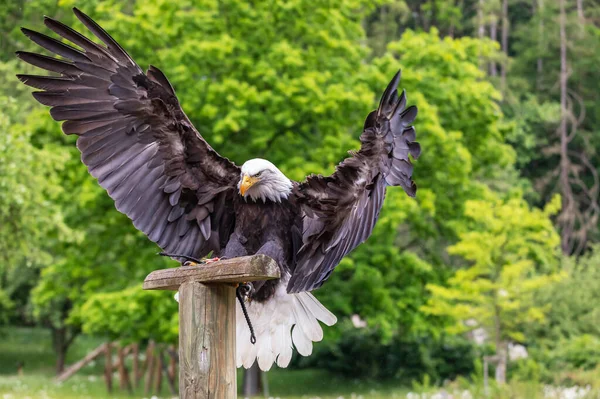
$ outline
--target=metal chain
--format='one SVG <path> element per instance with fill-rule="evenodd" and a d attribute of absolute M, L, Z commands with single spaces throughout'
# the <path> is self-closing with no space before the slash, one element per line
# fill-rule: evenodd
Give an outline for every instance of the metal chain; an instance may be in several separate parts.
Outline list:
<path fill-rule="evenodd" d="M 249 284 L 240 283 L 236 289 L 236 296 L 240 304 L 251 334 L 250 338 L 250 342 L 254 345 L 256 342 L 256 338 L 252 324 L 245 305 L 244 296 L 246 296 L 250 290 Z"/>

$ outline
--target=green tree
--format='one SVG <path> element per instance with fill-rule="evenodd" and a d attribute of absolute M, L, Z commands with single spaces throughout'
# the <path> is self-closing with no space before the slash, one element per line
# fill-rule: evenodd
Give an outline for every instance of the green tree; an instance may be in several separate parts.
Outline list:
<path fill-rule="evenodd" d="M 459 270 L 443 285 L 429 284 L 428 288 L 433 294 L 423 311 L 434 315 L 448 317 L 452 322 L 447 329 L 453 333 L 460 333 L 482 327 L 494 338 L 497 360 L 496 378 L 499 383 L 505 383 L 508 341 L 526 342 L 524 331 L 526 324 L 543 322 L 546 307 L 535 302 L 535 294 L 561 277 L 557 272 L 559 237 L 552 225 L 550 216 L 558 211 L 560 204 L 558 196 L 542 210 L 530 208 L 523 199 L 514 196 L 506 200 L 490 198 L 486 201 L 468 201 L 466 214 L 471 220 L 463 229 L 459 242 L 447 248 L 450 254 L 460 256 L 470 262 L 470 266 Z"/>
<path fill-rule="evenodd" d="M 530 325 L 527 330 L 527 335 L 532 343 L 530 352 L 533 359 L 547 368 L 552 372 L 569 372 L 580 368 L 589 369 L 595 368 L 600 360 L 600 310 L 597 305 L 600 298 L 600 249 L 596 244 L 589 253 L 577 259 L 570 257 L 563 257 L 562 270 L 566 277 L 557 283 L 543 288 L 535 295 L 535 306 L 545 306 L 550 308 L 545 315 L 547 323 L 543 325 Z"/>
<path fill-rule="evenodd" d="M 120 291 L 92 295 L 81 308 L 82 320 L 82 328 L 85 333 L 106 336 L 113 340 L 118 339 L 131 342 L 138 342 L 150 339 L 160 342 L 178 343 L 178 306 L 173 297 L 173 293 L 164 291 L 144 291 L 137 285 Z"/>
<path fill-rule="evenodd" d="M 531 128 L 528 140 L 533 151 L 518 145 L 519 154 L 524 153 L 523 159 L 529 160 L 522 169 L 522 174 L 533 181 L 537 190 L 537 204 L 544 204 L 557 192 L 561 194 L 563 205 L 560 215 L 556 221 L 560 228 L 563 251 L 568 254 L 582 255 L 588 244 L 598 241 L 598 224 L 600 213 L 598 190 L 600 186 L 598 157 L 600 146 L 597 133 L 599 115 L 595 98 L 599 88 L 598 70 L 595 66 L 600 56 L 600 47 L 597 39 L 600 29 L 593 19 L 599 10 L 598 5 L 586 4 L 587 9 L 579 9 L 575 1 L 554 2 L 537 0 L 534 14 L 518 24 L 515 31 L 513 74 L 518 77 L 508 83 L 511 90 L 507 111 L 518 120 L 527 119 Z M 525 107 L 533 112 L 523 113 L 523 103 L 530 105 L 538 103 L 538 108 Z M 552 118 L 546 118 L 549 107 L 554 109 Z"/>
<path fill-rule="evenodd" d="M 0 95 L 0 106 L 3 110 L 0 117 L 0 199 L 0 322 L 8 321 L 11 311 L 15 312 L 12 317 L 25 316 L 28 303 L 28 293 L 35 281 L 40 269 L 54 262 L 60 255 L 54 251 L 56 245 L 76 240 L 77 236 L 65 223 L 62 210 L 55 201 L 62 193 L 59 177 L 60 169 L 69 155 L 59 148 L 49 146 L 37 147 L 32 143 L 34 134 L 24 122 L 30 104 L 19 104 L 15 98 Z M 14 64 L 0 63 L 0 71 L 2 75 L 12 73 Z"/>
<path fill-rule="evenodd" d="M 451 263 L 445 252 L 446 246 L 457 239 L 457 228 L 465 223 L 464 211 L 465 201 L 484 198 L 486 183 L 504 190 L 516 179 L 511 165 L 514 159 L 512 149 L 503 143 L 503 121 L 495 101 L 499 94 L 490 83 L 481 80 L 483 74 L 478 68 L 480 49 L 493 53 L 494 49 L 489 43 L 468 38 L 462 39 L 442 38 L 434 31 L 429 33 L 406 32 L 401 41 L 390 43 L 387 54 L 375 60 L 367 79 L 374 96 L 391 71 L 401 66 L 405 72 L 401 85 L 407 89 L 408 102 L 419 105 L 417 136 L 424 150 L 415 167 L 415 180 L 419 187 L 416 201 L 390 188 L 382 213 L 371 238 L 340 265 L 327 285 L 335 286 L 318 294 L 329 304 L 334 304 L 338 314 L 349 315 L 356 311 L 373 325 L 384 329 L 387 337 L 400 329 L 404 335 L 426 331 L 432 326 L 420 309 L 427 300 L 428 295 L 425 286 L 428 281 L 443 281 L 451 272 L 446 266 Z"/>
<path fill-rule="evenodd" d="M 379 57 L 385 53 L 388 43 L 396 40 L 400 37 L 402 32 L 410 22 L 411 11 L 405 1 L 387 1 L 380 5 L 369 15 L 364 20 L 364 24 L 369 46 L 372 51 L 372 55 Z"/>

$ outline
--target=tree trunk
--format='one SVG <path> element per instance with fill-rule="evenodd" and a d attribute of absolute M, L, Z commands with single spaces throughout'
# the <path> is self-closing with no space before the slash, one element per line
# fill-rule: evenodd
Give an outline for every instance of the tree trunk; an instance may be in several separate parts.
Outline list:
<path fill-rule="evenodd" d="M 261 381 L 261 385 L 264 397 L 270 397 L 268 380 L 267 375 L 267 373 L 261 371 L 260 373 Z"/>
<path fill-rule="evenodd" d="M 477 12 L 478 38 L 483 40 L 485 33 L 484 15 L 483 12 L 484 0 L 478 0 Z M 485 64 L 480 54 L 479 59 L 479 69 L 485 72 Z"/>
<path fill-rule="evenodd" d="M 426 13 L 422 10 L 420 6 L 421 2 L 419 2 L 418 4 L 419 13 L 421 16 L 422 26 L 424 31 L 428 32 L 429 30 L 429 28 L 430 16 L 426 15 Z"/>
<path fill-rule="evenodd" d="M 386 15 L 387 9 L 386 5 L 382 5 L 380 8 L 380 19 L 382 26 L 383 31 L 381 43 L 385 44 L 384 45 L 383 50 L 382 48 L 381 54 L 385 53 L 385 46 L 386 46 L 388 42 L 387 27 L 387 19 Z"/>
<path fill-rule="evenodd" d="M 506 371 L 507 367 L 506 350 L 507 346 L 502 337 L 502 332 L 500 312 L 500 308 L 496 305 L 494 307 L 494 327 L 495 331 L 496 359 L 496 367 L 495 378 L 498 385 L 504 385 L 506 382 Z"/>
<path fill-rule="evenodd" d="M 500 342 L 496 349 L 496 355 L 498 360 L 496 365 L 495 376 L 496 381 L 498 385 L 503 385 L 506 383 L 507 361 L 507 346 L 506 342 Z"/>
<path fill-rule="evenodd" d="M 256 361 L 249 369 L 244 370 L 243 385 L 243 397 L 250 397 L 258 395 L 262 392 L 260 373 L 261 375 L 261 372 Z"/>
<path fill-rule="evenodd" d="M 65 370 L 66 355 L 69 348 L 73 341 L 77 335 L 77 333 L 71 330 L 66 327 L 57 328 L 51 327 L 51 332 L 52 338 L 53 348 L 56 354 L 56 364 L 55 368 L 57 377 Z"/>
<path fill-rule="evenodd" d="M 538 49 L 537 68 L 537 91 L 541 90 L 541 86 L 543 71 L 543 59 L 541 55 L 545 46 L 544 43 L 544 0 L 534 0 L 534 4 L 537 2 L 536 10 L 539 18 L 538 35 L 538 43 L 539 51 Z"/>
<path fill-rule="evenodd" d="M 437 17 L 437 12 L 438 14 L 437 8 L 437 4 L 436 0 L 430 0 L 431 6 L 431 11 L 429 23 L 429 28 L 438 26 Z"/>
<path fill-rule="evenodd" d="M 501 40 L 502 50 L 506 58 L 505 58 L 501 64 L 501 91 L 504 96 L 506 87 L 506 80 L 508 57 L 508 42 L 509 30 L 508 7 L 508 0 L 503 0 L 502 5 L 502 35 Z"/>
<path fill-rule="evenodd" d="M 478 37 L 479 39 L 483 39 L 485 32 L 484 15 L 483 10 L 484 4 L 484 0 L 479 0 L 478 2 L 477 13 L 478 33 Z"/>
<path fill-rule="evenodd" d="M 490 25 L 490 39 L 494 41 L 497 41 L 497 17 L 496 15 L 492 15 Z M 496 63 L 493 59 L 490 63 L 490 75 L 494 77 L 498 76 L 497 65 Z"/>
<path fill-rule="evenodd" d="M 568 215 L 572 212 L 573 202 L 573 197 L 569 181 L 569 173 L 568 142 L 567 120 L 568 116 L 567 101 L 567 82 L 568 78 L 567 63 L 567 48 L 566 25 L 565 0 L 559 0 L 560 14 L 560 92 L 561 120 L 559 129 L 560 143 L 560 165 L 559 182 L 562 198 L 562 209 L 561 248 L 565 254 L 569 254 L 571 249 L 570 238 L 574 228 L 574 219 Z"/>
<path fill-rule="evenodd" d="M 57 376 L 61 374 L 64 370 L 65 369 L 66 355 L 66 350 L 62 347 L 59 349 L 57 349 L 57 357 L 55 370 Z"/>
<path fill-rule="evenodd" d="M 577 13 L 579 20 L 580 23 L 583 23 L 584 19 L 583 2 L 583 0 L 577 0 Z"/>
<path fill-rule="evenodd" d="M 487 356 L 483 356 L 483 377 L 484 393 L 486 397 L 488 396 L 489 388 L 489 361 Z"/>

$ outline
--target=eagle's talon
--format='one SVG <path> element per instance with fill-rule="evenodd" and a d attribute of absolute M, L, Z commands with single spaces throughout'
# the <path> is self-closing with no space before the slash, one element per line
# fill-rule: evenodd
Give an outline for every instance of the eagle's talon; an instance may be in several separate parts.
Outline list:
<path fill-rule="evenodd" d="M 241 283 L 240 282 L 239 287 L 241 294 L 249 300 L 250 298 L 250 296 L 253 291 L 253 286 L 251 283 L 247 282 L 243 283 Z"/>
<path fill-rule="evenodd" d="M 199 263 L 192 261 L 188 261 L 190 260 L 186 261 L 185 261 L 182 266 L 189 266 L 193 267 L 194 266 L 198 266 L 199 264 Z"/>

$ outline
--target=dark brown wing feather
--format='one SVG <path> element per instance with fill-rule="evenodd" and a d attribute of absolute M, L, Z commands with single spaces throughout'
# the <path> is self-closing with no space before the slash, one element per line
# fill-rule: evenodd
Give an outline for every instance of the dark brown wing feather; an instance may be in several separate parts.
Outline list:
<path fill-rule="evenodd" d="M 50 18 L 45 18 L 46 27 L 82 49 L 76 48 L 34 31 L 22 29 L 23 33 L 38 45 L 64 58 L 59 59 L 28 52 L 17 52 L 18 57 L 32 65 L 61 75 L 57 76 L 17 75 L 25 84 L 44 91 L 32 93 L 41 104 L 51 106 L 51 116 L 58 121 L 65 121 L 62 126 L 64 133 L 78 135 L 77 145 L 90 172 L 115 201 L 117 209 L 131 218 L 135 226 L 167 252 L 200 257 L 213 250 L 218 252 L 225 244 L 234 225 L 230 199 L 234 192 L 240 172 L 238 167 L 215 152 L 198 133 L 182 110 L 171 85 L 161 71 L 151 66 L 145 74 L 115 40 L 90 18 L 79 10 L 73 9 L 76 16 L 104 45 L 97 44 L 65 25 Z"/>
<path fill-rule="evenodd" d="M 388 86 L 382 97 L 379 108 L 368 116 L 361 138 L 361 149 L 339 165 L 330 177 L 311 176 L 303 183 L 294 188 L 293 195 L 303 214 L 302 246 L 297 254 L 297 261 L 287 288 L 290 293 L 314 290 L 321 286 L 342 258 L 370 236 L 383 204 L 386 187 L 401 185 L 409 196 L 415 196 L 416 186 L 411 179 L 413 168 L 409 159 L 409 153 L 414 159 L 420 155 L 420 146 L 415 141 L 415 130 L 411 125 L 417 114 L 416 106 L 405 108 L 406 100 L 404 91 L 399 97 L 396 89 L 401 76 L 399 71 Z"/>

